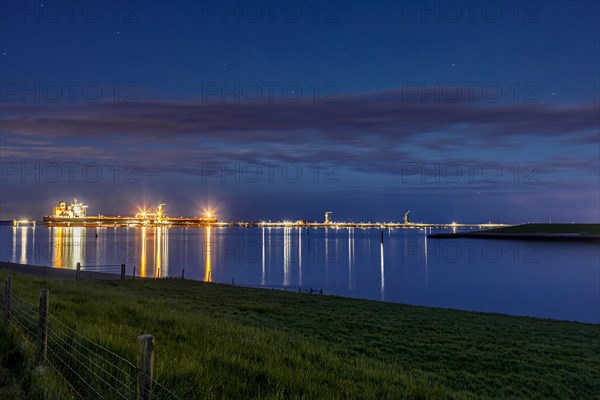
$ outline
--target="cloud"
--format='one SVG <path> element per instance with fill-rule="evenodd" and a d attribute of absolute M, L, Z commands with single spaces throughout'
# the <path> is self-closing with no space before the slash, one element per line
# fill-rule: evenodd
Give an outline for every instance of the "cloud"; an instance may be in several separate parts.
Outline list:
<path fill-rule="evenodd" d="M 208 137 L 221 138 L 224 133 L 229 140 L 247 140 L 298 141 L 297 137 L 288 133 L 310 133 L 312 137 L 330 140 L 351 140 L 364 135 L 371 137 L 409 138 L 422 133 L 459 131 L 475 136 L 488 136 L 498 134 L 568 135 L 598 128 L 599 104 L 581 104 L 565 106 L 545 104 L 491 104 L 483 102 L 471 103 L 434 103 L 424 104 L 406 101 L 401 91 L 385 91 L 343 97 L 336 103 L 325 104 L 308 102 L 267 104 L 263 103 L 173 102 L 107 103 L 70 106 L 3 104 L 2 130 L 21 134 L 57 137 L 80 137 L 104 135 L 129 135 L 155 139 L 168 135 Z"/>
<path fill-rule="evenodd" d="M 598 104 L 492 104 L 484 102 L 428 103 L 409 101 L 400 89 L 344 96 L 336 103 L 286 102 L 266 103 L 175 102 L 168 101 L 64 105 L 3 104 L 0 119 L 3 158 L 25 159 L 29 156 L 37 160 L 126 158 L 135 162 L 146 163 L 149 171 L 197 172 L 201 162 L 229 161 L 252 162 L 276 161 L 287 162 L 332 162 L 366 172 L 395 173 L 402 162 L 426 159 L 460 159 L 467 152 L 480 159 L 505 159 L 509 151 L 529 149 L 531 154 L 559 155 L 568 146 L 579 146 L 599 143 L 600 108 Z"/>

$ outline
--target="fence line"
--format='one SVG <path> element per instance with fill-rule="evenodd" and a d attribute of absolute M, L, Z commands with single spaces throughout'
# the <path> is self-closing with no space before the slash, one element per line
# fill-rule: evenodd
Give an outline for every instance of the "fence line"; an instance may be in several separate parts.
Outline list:
<path fill-rule="evenodd" d="M 68 347 L 72 348 L 75 352 L 81 356 L 81 358 L 100 369 L 103 369 L 103 367 L 93 360 L 91 356 L 87 356 L 84 354 L 74 346 L 61 337 L 53 330 L 48 331 L 56 336 L 49 335 L 50 340 L 52 340 L 58 347 L 60 349 L 66 352 Z M 84 368 L 88 369 L 91 373 L 104 383 L 113 389 L 115 389 L 109 383 L 86 365 L 82 363 L 79 357 L 74 357 L 76 361 L 80 362 Z M 126 390 L 128 388 L 124 385 Z M 121 371 L 125 373 L 122 369 Z M 111 376 L 115 378 L 117 377 Z"/>
<path fill-rule="evenodd" d="M 53 343 L 59 349 L 56 351 L 52 350 L 52 346 L 49 350 L 61 363 L 66 366 L 78 377 L 80 382 L 85 384 L 97 395 L 101 398 L 106 398 L 97 392 L 93 385 L 91 384 L 74 370 L 72 366 L 62 359 L 58 351 L 61 350 L 65 353 L 69 353 L 68 349 L 69 345 L 65 340 L 60 339 L 66 346 L 61 345 L 58 341 L 53 338 L 48 341 Z M 125 399 L 129 398 L 119 391 L 106 380 L 104 379 L 90 367 L 78 357 L 73 357 L 73 359 L 79 363 L 81 367 L 88 371 L 93 377 L 93 379 L 99 381 L 111 389 L 111 393 Z M 101 369 L 102 367 L 90 359 L 86 357 L 80 352 L 76 350 L 83 358 L 91 364 Z M 125 385 L 125 389 L 128 389 Z M 131 393 L 135 395 L 135 392 Z"/>
<path fill-rule="evenodd" d="M 59 329 L 63 329 L 63 332 L 68 331 L 75 337 L 79 338 L 93 346 L 107 353 L 123 362 L 132 368 L 135 368 L 135 365 L 129 361 L 108 349 L 90 340 L 82 335 L 81 334 L 54 317 L 55 316 L 50 316 L 50 321 L 60 326 Z"/>
<path fill-rule="evenodd" d="M 120 273 L 121 280 L 126 279 L 126 265 L 124 264 L 98 265 L 82 266 L 80 262 L 77 262 L 75 270 L 75 279 L 80 281 L 81 277 L 81 271 L 87 271 L 114 274 Z M 135 266 L 133 266 L 132 279 L 135 279 Z"/>
<path fill-rule="evenodd" d="M 142 354 L 138 352 L 138 366 L 127 359 L 86 337 L 51 314 L 40 312 L 47 303 L 47 295 L 43 301 L 40 296 L 40 305 L 37 307 L 16 295 L 10 286 L 10 276 L 5 289 L 0 291 L 0 299 L 5 311 L 5 325 L 13 325 L 24 340 L 32 344 L 38 343 L 38 351 L 42 356 L 41 363 L 50 367 L 67 383 L 75 396 L 82 399 L 91 397 L 101 399 L 136 399 L 140 400 L 159 399 L 180 399 L 177 395 L 156 380 L 152 375 L 153 347 L 153 337 L 149 335 L 141 335 L 138 339 L 138 344 L 149 338 L 151 345 Z M 140 364 L 139 360 L 149 360 L 150 364 Z M 45 344 L 44 335 L 39 332 L 45 332 Z"/>

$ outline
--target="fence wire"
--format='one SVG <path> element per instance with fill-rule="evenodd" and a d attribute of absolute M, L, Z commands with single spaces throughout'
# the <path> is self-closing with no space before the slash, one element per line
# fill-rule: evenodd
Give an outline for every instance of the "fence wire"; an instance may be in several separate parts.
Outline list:
<path fill-rule="evenodd" d="M 47 365 L 63 377 L 75 396 L 82 399 L 136 399 L 138 369 L 132 362 L 103 346 L 87 338 L 49 313 L 47 328 Z M 27 302 L 18 296 L 11 290 L 10 294 L 11 306 L 11 314 L 10 323 L 16 326 L 22 339 L 32 344 L 37 343 L 40 317 L 38 306 Z M 177 400 L 181 399 L 175 393 L 154 379 L 152 379 L 152 398 L 159 400 Z M 0 290 L 0 300 L 3 312 L 6 301 L 5 290 Z"/>
<path fill-rule="evenodd" d="M 121 264 L 114 264 L 110 265 L 106 264 L 107 265 L 96 265 L 80 266 L 82 272 L 83 271 L 103 272 L 110 273 L 120 273 L 122 268 Z"/>

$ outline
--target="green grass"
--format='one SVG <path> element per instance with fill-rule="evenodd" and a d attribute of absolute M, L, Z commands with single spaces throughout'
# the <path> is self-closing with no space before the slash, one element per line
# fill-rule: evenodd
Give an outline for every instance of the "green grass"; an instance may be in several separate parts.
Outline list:
<path fill-rule="evenodd" d="M 40 287 L 50 289 L 50 313 L 89 338 L 134 361 L 136 352 L 136 337 L 142 333 L 152 333 L 156 339 L 155 373 L 158 380 L 186 399 L 482 399 L 490 398 L 507 399 L 600 399 L 600 326 L 596 325 L 411 306 L 325 296 L 263 290 L 179 280 L 111 281 L 54 281 L 11 273 L 14 292 L 35 304 Z"/>
<path fill-rule="evenodd" d="M 22 373 L 24 363 L 23 358 L 16 345 L 8 336 L 2 332 L 0 332 L 0 399 L 24 399 L 25 397 L 24 393 L 19 381 L 19 378 Z"/>
<path fill-rule="evenodd" d="M 540 224 L 536 223 L 534 224 L 526 224 L 500 228 L 486 230 L 485 233 L 526 234 L 573 234 L 596 235 L 600 235 L 600 224 Z"/>
<path fill-rule="evenodd" d="M 73 398 L 67 385 L 61 377 L 49 368 L 40 367 L 35 360 L 35 346 L 30 340 L 23 340 L 24 336 L 14 328 L 8 330 L 3 327 L 0 331 L 0 400 L 72 400 Z"/>

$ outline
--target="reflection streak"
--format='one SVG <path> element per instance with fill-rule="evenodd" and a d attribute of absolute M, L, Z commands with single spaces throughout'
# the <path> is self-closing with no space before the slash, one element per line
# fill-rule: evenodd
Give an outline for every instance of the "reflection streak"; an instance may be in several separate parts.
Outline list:
<path fill-rule="evenodd" d="M 204 282 L 212 282 L 212 270 L 211 259 L 212 255 L 211 240 L 211 227 L 207 225 L 206 229 L 205 240 L 205 267 Z"/>
<path fill-rule="evenodd" d="M 21 229 L 21 245 L 20 258 L 19 262 L 22 264 L 26 264 L 27 262 L 27 227 L 23 226 L 19 229 Z"/>
<path fill-rule="evenodd" d="M 424 263 L 425 271 L 426 287 L 429 287 L 429 282 L 428 263 L 428 246 L 427 248 L 428 243 L 427 228 L 425 228 L 424 245 Z"/>
<path fill-rule="evenodd" d="M 291 227 L 285 227 L 284 230 L 284 269 L 283 285 L 288 287 L 289 283 L 289 271 L 290 267 L 291 245 L 291 233 L 290 235 Z"/>
<path fill-rule="evenodd" d="M 140 271 L 139 273 L 141 277 L 146 277 L 147 275 L 147 228 L 142 226 L 141 231 L 141 242 L 140 267 Z"/>
<path fill-rule="evenodd" d="M 348 277 L 349 285 L 348 287 L 351 291 L 354 287 L 354 279 L 353 275 L 354 261 L 354 228 L 349 228 L 348 231 L 348 269 L 349 279 Z"/>
<path fill-rule="evenodd" d="M 301 286 L 302 284 L 302 228 L 298 228 L 298 250 L 299 270 L 298 285 Z"/>
<path fill-rule="evenodd" d="M 53 266 L 56 268 L 63 268 L 63 262 L 62 264 L 63 258 L 63 228 L 61 227 L 51 228 L 56 229 L 55 242 L 53 246 Z"/>
<path fill-rule="evenodd" d="M 155 228 L 154 245 L 155 255 L 154 259 L 155 265 L 155 275 L 157 278 L 161 276 L 161 252 L 162 232 L 162 228 L 158 227 L 159 228 Z"/>
<path fill-rule="evenodd" d="M 72 239 L 73 245 L 72 243 L 73 259 L 73 265 L 77 265 L 79 262 L 82 266 L 86 264 L 83 261 L 83 248 L 85 245 L 85 238 L 82 238 L 82 236 L 85 232 L 85 228 L 75 227 L 72 230 Z"/>
<path fill-rule="evenodd" d="M 17 229 L 18 228 L 14 227 L 11 229 L 13 230 L 12 241 L 12 257 L 11 261 L 14 262 L 16 261 L 16 243 Z"/>
<path fill-rule="evenodd" d="M 384 258 L 384 247 L 383 242 L 381 242 L 380 249 L 381 270 L 381 300 L 384 300 L 385 283 L 385 279 Z"/>
<path fill-rule="evenodd" d="M 266 280 L 266 272 L 265 267 L 266 263 L 265 256 L 265 229 L 263 225 L 262 232 L 262 266 L 261 283 L 264 287 Z"/>

